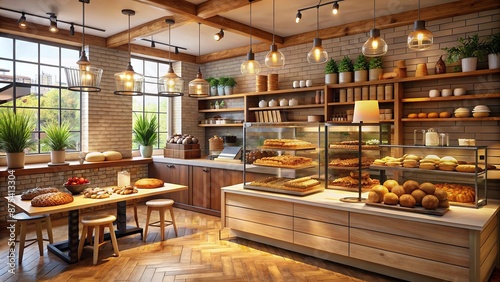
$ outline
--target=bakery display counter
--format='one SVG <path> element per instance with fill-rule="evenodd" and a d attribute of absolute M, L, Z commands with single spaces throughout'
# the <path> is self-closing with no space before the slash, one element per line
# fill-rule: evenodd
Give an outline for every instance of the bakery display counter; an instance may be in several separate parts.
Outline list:
<path fill-rule="evenodd" d="M 386 209 L 361 203 L 350 203 L 340 202 L 342 198 L 356 196 L 356 192 L 340 191 L 328 189 L 311 195 L 298 196 L 244 189 L 242 184 L 222 188 L 221 200 L 223 204 L 222 215 L 223 228 L 229 228 L 232 235 L 279 247 L 411 281 L 486 281 L 494 268 L 498 264 L 499 242 L 499 203 L 490 200 L 487 205 L 477 209 L 455 206 L 450 207 L 448 211 L 441 216 L 408 212 L 403 210 Z"/>

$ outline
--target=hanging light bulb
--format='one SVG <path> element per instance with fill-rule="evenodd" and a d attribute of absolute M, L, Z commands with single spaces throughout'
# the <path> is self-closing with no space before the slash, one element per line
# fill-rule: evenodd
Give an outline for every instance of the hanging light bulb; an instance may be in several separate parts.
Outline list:
<path fill-rule="evenodd" d="M 28 27 L 26 19 L 25 13 L 23 12 L 20 18 L 17 23 L 18 25 L 21 29 L 26 29 Z"/>
<path fill-rule="evenodd" d="M 219 41 L 224 37 L 224 32 L 222 28 L 219 32 L 214 34 L 214 40 Z"/>
<path fill-rule="evenodd" d="M 129 61 L 126 70 L 115 74 L 115 89 L 114 94 L 119 95 L 130 96 L 134 96 L 143 95 L 142 88 L 143 90 L 144 77 L 140 74 L 135 72 L 131 64 L 130 34 L 130 16 L 135 15 L 135 11 L 127 9 L 123 9 L 121 13 L 128 16 L 128 43 Z"/>
<path fill-rule="evenodd" d="M 279 68 L 284 66 L 285 64 L 285 58 L 283 54 L 279 51 L 274 39 L 275 39 L 275 0 L 273 0 L 273 42 L 271 46 L 270 47 L 270 52 L 268 52 L 265 58 L 265 65 L 270 68 Z"/>
<path fill-rule="evenodd" d="M 332 13 L 335 15 L 338 14 L 339 9 L 339 5 L 337 1 L 335 1 L 333 5 Z"/>
<path fill-rule="evenodd" d="M 388 50 L 388 46 L 384 39 L 380 36 L 380 30 L 375 28 L 376 24 L 375 23 L 376 16 L 375 15 L 375 0 L 374 1 L 374 28 L 370 30 L 370 38 L 363 44 L 362 49 L 362 53 L 367 57 L 377 57 L 386 54 L 387 50 Z"/>
<path fill-rule="evenodd" d="M 54 33 L 58 32 L 57 21 L 57 15 L 56 17 L 54 13 L 46 13 L 49 15 L 49 19 L 50 23 L 49 30 L 50 32 Z"/>
<path fill-rule="evenodd" d="M 254 0 L 249 0 L 250 4 L 250 49 L 248 53 L 247 54 L 247 60 L 242 63 L 240 67 L 240 70 L 243 75 L 251 75 L 251 74 L 255 75 L 259 73 L 261 69 L 261 66 L 259 62 L 255 60 L 255 56 L 252 50 L 252 12 L 251 5 Z"/>
<path fill-rule="evenodd" d="M 296 15 L 296 17 L 295 22 L 298 23 L 299 23 L 302 17 L 302 15 L 300 11 L 298 11 Z"/>
<path fill-rule="evenodd" d="M 328 59 L 328 54 L 324 49 L 322 46 L 322 41 L 320 37 L 319 39 L 319 5 L 315 8 L 317 8 L 317 36 L 313 41 L 313 47 L 309 52 L 307 55 L 307 59 L 308 63 L 312 63 L 317 64 L 325 63 Z"/>
<path fill-rule="evenodd" d="M 184 86 L 184 80 L 180 77 L 175 74 L 170 56 L 171 40 L 171 25 L 176 23 L 171 19 L 166 19 L 166 22 L 169 26 L 169 44 L 168 42 L 169 50 L 169 68 L 168 72 L 159 79 L 158 92 L 159 95 L 167 97 L 174 97 L 183 96 Z"/>
<path fill-rule="evenodd" d="M 204 97 L 209 96 L 209 91 L 210 87 L 209 83 L 205 80 L 203 79 L 201 71 L 201 69 L 199 66 L 198 70 L 197 77 L 193 80 L 189 82 L 189 97 L 197 98 L 200 97 Z M 201 41 L 200 37 L 201 31 L 201 23 L 197 23 L 199 24 L 199 52 L 198 57 L 200 57 L 201 53 Z"/>
<path fill-rule="evenodd" d="M 408 36 L 407 40 L 408 48 L 419 51 L 427 49 L 433 44 L 433 36 L 431 32 L 425 28 L 425 21 L 420 20 L 420 0 L 418 2 L 418 20 L 414 22 L 414 30 Z"/>
<path fill-rule="evenodd" d="M 82 15 L 83 19 L 82 32 L 82 48 L 81 55 L 77 63 L 79 67 L 75 68 L 66 67 L 65 71 L 67 79 L 68 89 L 73 91 L 94 92 L 100 92 L 101 90 L 100 86 L 103 70 L 98 68 L 92 67 L 86 55 L 85 49 L 85 4 L 89 4 L 91 0 L 79 0 L 82 4 Z"/>

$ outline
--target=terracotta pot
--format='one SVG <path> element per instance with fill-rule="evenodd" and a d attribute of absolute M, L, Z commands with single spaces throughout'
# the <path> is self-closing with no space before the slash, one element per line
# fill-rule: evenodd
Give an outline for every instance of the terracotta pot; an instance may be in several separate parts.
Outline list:
<path fill-rule="evenodd" d="M 24 168 L 25 162 L 25 153 L 23 152 L 18 152 L 14 153 L 6 153 L 7 166 L 9 169 Z"/>

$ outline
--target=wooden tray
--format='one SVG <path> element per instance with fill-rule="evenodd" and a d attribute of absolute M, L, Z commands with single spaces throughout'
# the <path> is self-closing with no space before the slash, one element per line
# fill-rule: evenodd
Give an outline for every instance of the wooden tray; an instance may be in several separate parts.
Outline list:
<path fill-rule="evenodd" d="M 258 149 L 278 150 L 287 151 L 292 151 L 309 150 L 313 150 L 317 149 L 317 148 L 313 146 L 307 147 L 291 148 L 275 146 L 259 146 Z"/>
<path fill-rule="evenodd" d="M 366 205 L 371 206 L 383 208 L 396 210 L 400 211 L 404 211 L 417 213 L 442 216 L 450 209 L 448 208 L 438 208 L 435 210 L 429 210 L 419 206 L 413 207 L 415 208 L 402 207 L 398 204 L 399 205 L 388 205 L 381 203 L 373 203 L 365 202 Z"/>
<path fill-rule="evenodd" d="M 249 189 L 262 191 L 278 193 L 293 195 L 303 196 L 308 195 L 315 193 L 324 191 L 324 184 L 320 184 L 315 186 L 310 189 L 303 191 L 288 190 L 275 188 L 266 187 L 250 185 L 244 185 L 244 189 Z"/>
<path fill-rule="evenodd" d="M 273 165 L 257 164 L 253 163 L 253 165 L 257 166 L 268 167 L 279 168 L 294 169 L 299 170 L 297 169 L 313 168 L 317 166 L 319 164 L 315 162 L 314 162 L 311 164 L 299 166 L 283 166 Z"/>

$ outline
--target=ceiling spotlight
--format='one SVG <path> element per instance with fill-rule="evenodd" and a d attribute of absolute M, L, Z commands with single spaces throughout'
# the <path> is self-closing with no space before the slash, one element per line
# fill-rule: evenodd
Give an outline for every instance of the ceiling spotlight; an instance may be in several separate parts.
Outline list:
<path fill-rule="evenodd" d="M 296 15 L 296 20 L 295 18 L 296 23 L 299 23 L 302 17 L 302 15 L 300 11 L 298 11 Z"/>
<path fill-rule="evenodd" d="M 224 33 L 222 28 L 219 32 L 214 35 L 214 40 L 219 41 L 224 37 Z"/>
<path fill-rule="evenodd" d="M 153 41 L 153 36 L 151 36 L 151 43 L 150 47 L 153 48 L 157 47 L 156 46 L 154 39 Z"/>
<path fill-rule="evenodd" d="M 54 33 L 58 32 L 57 21 L 57 15 L 56 17 L 54 13 L 47 13 L 47 15 L 49 15 L 50 24 L 49 31 Z"/>
<path fill-rule="evenodd" d="M 179 48 L 177 47 L 175 47 L 174 53 L 177 54 L 179 54 Z"/>
<path fill-rule="evenodd" d="M 333 6 L 332 13 L 336 15 L 337 14 L 339 9 L 339 5 L 338 2 L 334 2 Z"/>
<path fill-rule="evenodd" d="M 69 31 L 71 36 L 74 36 L 75 32 L 74 25 L 75 24 L 71 23 L 70 30 Z"/>
<path fill-rule="evenodd" d="M 20 28 L 25 29 L 28 27 L 25 15 L 25 13 L 22 13 L 22 15 L 18 21 L 17 23 Z"/>

